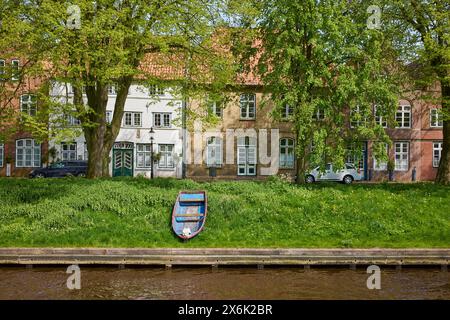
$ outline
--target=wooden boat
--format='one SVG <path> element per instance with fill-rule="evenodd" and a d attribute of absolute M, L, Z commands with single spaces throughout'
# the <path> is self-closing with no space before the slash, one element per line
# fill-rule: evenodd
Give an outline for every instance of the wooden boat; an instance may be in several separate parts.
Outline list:
<path fill-rule="evenodd" d="M 206 191 L 181 191 L 178 195 L 172 214 L 172 228 L 177 236 L 185 240 L 195 237 L 203 228 L 206 220 L 207 210 L 207 198 Z"/>

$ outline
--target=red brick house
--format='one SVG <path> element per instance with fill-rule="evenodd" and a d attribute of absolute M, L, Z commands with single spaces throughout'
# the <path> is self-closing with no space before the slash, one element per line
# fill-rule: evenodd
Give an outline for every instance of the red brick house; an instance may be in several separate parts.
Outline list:
<path fill-rule="evenodd" d="M 0 79 L 2 88 L 0 102 L 3 113 L 10 112 L 14 115 L 5 119 L 0 125 L 0 130 L 2 130 L 3 141 L 0 141 L 0 176 L 7 176 L 18 177 L 27 176 L 30 171 L 43 165 L 43 161 L 48 151 L 48 142 L 40 142 L 29 133 L 23 130 L 20 124 L 20 117 L 21 113 L 25 113 L 31 116 L 35 116 L 39 109 L 39 103 L 36 92 L 41 88 L 43 83 L 42 79 L 34 77 L 21 76 L 21 67 L 24 61 L 18 58 L 8 59 L 0 57 Z"/>

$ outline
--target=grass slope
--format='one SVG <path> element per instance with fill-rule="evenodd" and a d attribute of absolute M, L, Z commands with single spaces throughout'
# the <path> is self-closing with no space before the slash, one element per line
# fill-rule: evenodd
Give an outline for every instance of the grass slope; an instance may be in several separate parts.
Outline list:
<path fill-rule="evenodd" d="M 378 184 L 345 186 L 340 184 L 321 184 L 309 186 L 295 186 L 273 179 L 267 182 L 228 182 L 198 183 L 188 180 L 160 179 L 108 179 L 91 181 L 86 179 L 69 178 L 32 180 L 24 179 L 0 179 L 0 246 L 5 247 L 218 247 L 386 247 L 394 248 L 409 247 L 450 247 L 450 188 L 426 183 L 420 184 Z M 209 207 L 206 227 L 202 233 L 187 243 L 180 242 L 172 232 L 170 224 L 171 210 L 179 190 L 206 189 L 208 193 Z"/>

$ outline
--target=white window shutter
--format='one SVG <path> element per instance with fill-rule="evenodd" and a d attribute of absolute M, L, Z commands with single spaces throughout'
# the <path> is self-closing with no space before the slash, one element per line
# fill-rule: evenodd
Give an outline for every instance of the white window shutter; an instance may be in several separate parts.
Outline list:
<path fill-rule="evenodd" d="M 257 164 L 256 159 L 256 148 L 254 147 L 249 147 L 248 150 L 248 164 Z"/>
<path fill-rule="evenodd" d="M 221 143 L 218 143 L 220 144 L 216 146 L 215 160 L 217 165 L 222 165 L 222 152 Z"/>
<path fill-rule="evenodd" d="M 237 158 L 238 164 L 246 164 L 246 148 L 244 147 L 238 147 L 238 155 L 237 153 L 238 159 Z"/>

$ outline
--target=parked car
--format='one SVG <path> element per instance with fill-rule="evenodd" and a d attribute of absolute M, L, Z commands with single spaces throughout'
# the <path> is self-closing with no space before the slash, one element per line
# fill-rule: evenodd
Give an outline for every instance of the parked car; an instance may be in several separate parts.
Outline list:
<path fill-rule="evenodd" d="M 318 181 L 340 181 L 346 184 L 350 184 L 354 181 L 358 181 L 362 180 L 362 176 L 359 171 L 355 167 L 353 164 L 347 163 L 345 164 L 345 168 L 337 171 L 333 170 L 333 165 L 329 163 L 325 168 L 325 172 L 320 172 L 318 166 L 306 175 L 305 179 L 307 183 L 312 183 Z"/>
<path fill-rule="evenodd" d="M 86 176 L 87 170 L 87 161 L 61 161 L 52 164 L 46 168 L 41 168 L 33 170 L 30 174 L 31 179 L 32 178 L 58 177 L 77 176 L 82 177 Z"/>

